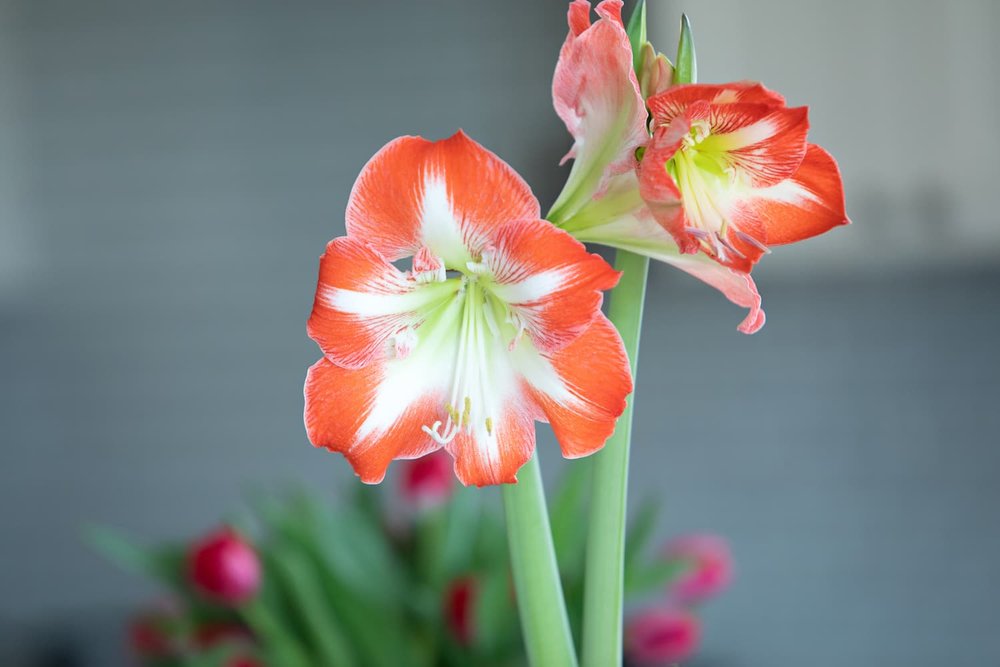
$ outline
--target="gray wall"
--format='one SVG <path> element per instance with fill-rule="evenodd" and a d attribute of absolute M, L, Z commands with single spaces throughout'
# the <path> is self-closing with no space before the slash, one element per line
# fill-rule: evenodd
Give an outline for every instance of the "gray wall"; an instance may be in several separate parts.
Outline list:
<path fill-rule="evenodd" d="M 0 1 L 0 614 L 0 648 L 82 637 L 94 665 L 118 664 L 118 624 L 128 608 L 156 591 L 117 572 L 81 546 L 77 530 L 84 521 L 110 522 L 149 540 L 194 534 L 237 505 L 244 490 L 301 481 L 330 491 L 354 482 L 341 458 L 311 450 L 300 425 L 303 371 L 318 355 L 304 331 L 321 247 L 343 231 L 342 213 L 353 178 L 373 151 L 399 133 L 445 136 L 460 127 L 510 161 L 549 203 L 564 177 L 555 165 L 568 143 L 549 103 L 549 80 L 564 30 L 563 3 L 269 3 Z M 968 2 L 804 3 L 654 3 L 653 32 L 668 53 L 680 5 L 694 18 L 703 81 L 760 77 L 796 102 L 813 104 L 814 137 L 842 159 L 854 226 L 767 258 L 757 273 L 770 323 L 753 338 L 734 332 L 741 315 L 714 292 L 664 267 L 653 267 L 640 373 L 633 491 L 658 494 L 665 507 L 661 533 L 707 528 L 731 537 L 739 563 L 739 581 L 730 593 L 707 608 L 702 666 L 987 665 L 1000 663 L 995 624 L 1000 578 L 998 411 L 1000 236 L 993 181 L 999 171 L 997 4 Z M 560 466 L 546 430 L 539 443 L 550 475 Z"/>

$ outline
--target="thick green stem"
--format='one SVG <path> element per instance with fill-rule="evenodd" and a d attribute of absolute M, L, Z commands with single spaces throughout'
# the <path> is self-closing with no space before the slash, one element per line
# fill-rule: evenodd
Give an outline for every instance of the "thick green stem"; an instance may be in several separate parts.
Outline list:
<path fill-rule="evenodd" d="M 519 470 L 517 484 L 503 485 L 503 497 L 512 567 L 523 634 L 530 664 L 534 667 L 575 667 L 577 660 L 565 607 L 561 582 L 559 576 L 538 461 L 536 455 Z"/>
<path fill-rule="evenodd" d="M 594 472 L 585 579 L 582 659 L 584 667 L 611 667 L 622 663 L 622 626 L 625 530 L 629 454 L 634 393 L 619 420 L 615 431 L 602 450 L 594 456 Z M 611 293 L 609 316 L 621 335 L 630 361 L 633 378 L 636 377 L 640 333 L 649 258 L 619 249 L 616 254 L 615 269 L 624 272 L 619 284 Z"/>

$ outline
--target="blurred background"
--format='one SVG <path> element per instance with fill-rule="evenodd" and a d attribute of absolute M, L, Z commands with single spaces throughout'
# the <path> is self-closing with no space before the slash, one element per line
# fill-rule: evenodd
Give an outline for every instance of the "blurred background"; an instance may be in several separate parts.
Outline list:
<path fill-rule="evenodd" d="M 460 127 L 510 162 L 533 186 L 545 209 L 566 176 L 556 164 L 570 143 L 550 104 L 550 77 L 566 28 L 563 2 L 296 2 L 0 0 L 0 665 L 126 665 L 121 623 L 156 588 L 115 569 L 81 544 L 80 527 L 87 522 L 111 523 L 147 541 L 203 533 L 240 502 L 246 490 L 298 483 L 331 490 L 356 483 L 343 459 L 311 448 L 301 423 L 303 372 L 320 354 L 304 332 L 325 241 L 343 233 L 343 212 L 353 179 L 372 152 L 398 134 L 444 137 Z M 739 577 L 730 593 L 706 610 L 705 642 L 697 666 L 1000 665 L 1000 447 L 1000 218 L 996 204 L 1000 156 L 1000 4 L 987 0 L 650 2 L 651 38 L 670 55 L 681 10 L 693 19 L 702 82 L 755 78 L 811 109 L 812 138 L 840 159 L 853 226 L 769 256 L 755 272 L 769 318 L 765 330 L 749 338 L 735 332 L 743 314 L 711 289 L 665 266 L 653 266 L 638 385 L 632 497 L 655 493 L 665 507 L 660 533 L 710 529 L 731 539 Z M 539 435 L 543 466 L 553 480 L 563 466 L 547 427 Z"/>

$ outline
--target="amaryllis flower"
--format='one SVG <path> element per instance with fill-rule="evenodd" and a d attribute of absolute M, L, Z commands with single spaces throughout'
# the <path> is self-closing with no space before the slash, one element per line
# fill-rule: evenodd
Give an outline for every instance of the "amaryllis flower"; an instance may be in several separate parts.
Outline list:
<path fill-rule="evenodd" d="M 215 602 L 234 606 L 247 602 L 256 595 L 261 583 L 261 566 L 259 558 L 253 546 L 234 530 L 226 527 L 212 533 L 193 545 L 188 555 L 188 575 L 195 589 Z"/>
<path fill-rule="evenodd" d="M 624 632 L 625 651 L 630 663 L 641 665 L 672 665 L 691 657 L 698 648 L 701 632 L 700 624 L 696 616 L 688 610 L 678 607 L 658 607 L 639 612 L 628 620 Z"/>
<path fill-rule="evenodd" d="M 783 97 L 754 82 L 717 85 L 693 84 L 673 87 L 647 100 L 652 116 L 653 137 L 640 166 L 640 191 L 658 222 L 674 237 L 683 253 L 703 252 L 725 265 L 748 272 L 770 245 L 788 244 L 820 234 L 847 222 L 841 178 L 835 160 L 819 146 L 807 143 L 808 116 L 806 107 L 788 108 Z"/>
<path fill-rule="evenodd" d="M 683 85 L 669 87 L 673 73 L 668 61 L 645 44 L 638 60 L 643 81 L 636 79 L 631 48 L 621 20 L 621 0 L 606 0 L 596 7 L 600 18 L 591 25 L 587 0 L 575 0 L 569 7 L 570 34 L 560 56 L 553 82 L 554 106 L 575 140 L 571 156 L 578 158 L 549 219 L 581 240 L 635 252 L 672 265 L 719 289 L 727 298 L 750 311 L 738 329 L 751 334 L 765 324 L 760 296 L 748 271 L 768 246 L 798 241 L 847 222 L 840 176 L 835 163 L 823 149 L 806 143 L 806 109 L 787 109 L 782 98 L 757 84 Z M 646 113 L 645 91 L 652 118 Z"/>
<path fill-rule="evenodd" d="M 332 240 L 321 258 L 318 288 L 308 330 L 325 357 L 309 369 L 305 389 L 305 421 L 310 442 L 344 454 L 364 482 L 378 483 L 393 459 L 418 457 L 443 447 L 454 457 L 456 474 L 463 483 L 481 485 L 514 482 L 517 469 L 531 457 L 535 443 L 533 420 L 550 421 L 565 457 L 580 457 L 599 449 L 612 432 L 632 384 L 619 334 L 600 312 L 601 292 L 617 283 L 618 273 L 568 234 L 540 219 L 539 204 L 524 181 L 505 163 L 460 132 L 447 140 L 436 142 L 407 136 L 390 142 L 369 161 L 356 181 L 347 209 L 347 236 Z"/>
<path fill-rule="evenodd" d="M 667 559 L 683 561 L 686 566 L 680 575 L 670 583 L 670 596 L 683 604 L 702 602 L 717 595 L 731 584 L 733 577 L 733 561 L 728 542 L 721 536 L 710 534 L 691 534 L 678 537 L 668 542 L 664 550 L 664 555 Z"/>

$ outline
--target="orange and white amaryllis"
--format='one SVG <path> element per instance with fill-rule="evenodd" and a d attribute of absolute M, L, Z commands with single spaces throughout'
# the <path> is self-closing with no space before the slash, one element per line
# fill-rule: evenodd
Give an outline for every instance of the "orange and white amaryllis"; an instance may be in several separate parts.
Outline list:
<path fill-rule="evenodd" d="M 722 291 L 732 301 L 751 310 L 739 328 L 750 334 L 765 324 L 761 300 L 749 271 L 769 246 L 802 240 L 847 222 L 841 178 L 835 162 L 821 147 L 806 143 L 808 124 L 806 108 L 787 108 L 782 97 L 755 83 L 671 85 L 670 64 L 645 44 L 639 59 L 642 82 L 636 77 L 630 44 L 621 19 L 621 0 L 606 0 L 596 7 L 600 18 L 591 25 L 588 0 L 574 0 L 569 9 L 569 35 L 560 57 L 553 83 L 554 105 L 575 140 L 572 155 L 578 159 L 549 218 L 580 240 L 632 251 L 676 266 Z"/>
<path fill-rule="evenodd" d="M 466 484 L 484 485 L 513 482 L 517 471 L 531 456 L 535 446 L 534 420 L 550 421 L 565 457 L 580 457 L 599 449 L 610 435 L 632 386 L 625 354 L 617 332 L 600 311 L 602 291 L 616 285 L 618 273 L 565 232 L 540 219 L 539 205 L 526 184 L 507 164 L 460 132 L 447 140 L 432 142 L 414 136 L 391 141 L 372 158 L 358 177 L 347 208 L 347 236 L 330 241 L 321 259 L 318 287 L 308 330 L 325 355 L 308 372 L 305 389 L 305 423 L 312 444 L 343 453 L 364 482 L 379 483 L 392 459 L 418 457 L 443 447 L 454 457 L 456 475 Z M 396 268 L 409 257 L 409 269 Z"/>

